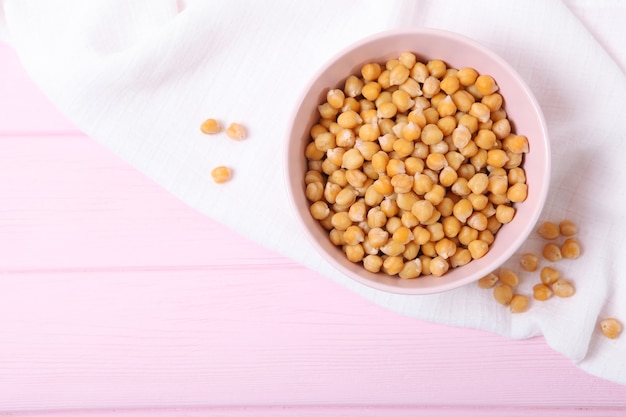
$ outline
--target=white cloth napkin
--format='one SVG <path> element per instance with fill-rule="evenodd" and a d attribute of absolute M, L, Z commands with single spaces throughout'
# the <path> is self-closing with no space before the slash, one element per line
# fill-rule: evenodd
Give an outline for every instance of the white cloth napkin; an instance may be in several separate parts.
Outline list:
<path fill-rule="evenodd" d="M 99 0 L 0 0 L 0 35 L 16 49 L 26 69 L 42 89 L 76 125 L 191 206 L 260 243 L 298 261 L 380 305 L 413 318 L 486 330 L 515 338 L 544 335 L 548 344 L 590 373 L 626 385 L 626 333 L 614 341 L 601 336 L 597 320 L 612 315 L 626 324 L 626 257 L 622 255 L 626 228 L 622 212 L 626 197 L 622 183 L 626 175 L 626 121 L 622 113 L 626 106 L 625 53 L 621 44 L 625 38 L 626 10 L 620 1 L 412 1 L 252 1 Z M 334 53 L 360 38 L 386 29 L 423 26 L 446 29 L 469 36 L 491 48 L 516 68 L 537 96 L 548 122 L 553 152 L 552 189 L 541 220 L 571 219 L 579 224 L 584 256 L 575 261 L 562 261 L 558 266 L 577 288 L 575 297 L 534 303 L 526 314 L 513 315 L 493 301 L 491 293 L 473 285 L 433 296 L 405 296 L 383 293 L 353 283 L 335 271 L 311 250 L 298 228 L 283 189 L 281 157 L 288 118 L 308 78 Z M 200 134 L 199 123 L 209 117 L 246 124 L 250 136 L 244 143 Z M 210 170 L 219 163 L 234 167 L 234 177 L 227 185 L 214 185 L 210 179 Z M 538 251 L 541 241 L 533 235 L 522 250 Z M 530 294 L 535 280 L 523 276 L 520 291 Z"/>

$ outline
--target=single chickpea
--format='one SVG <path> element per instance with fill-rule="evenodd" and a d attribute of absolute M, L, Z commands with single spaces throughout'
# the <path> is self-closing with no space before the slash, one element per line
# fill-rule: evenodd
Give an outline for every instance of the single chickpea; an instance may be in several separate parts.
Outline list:
<path fill-rule="evenodd" d="M 435 77 L 431 75 L 424 82 L 422 86 L 422 91 L 423 95 L 427 98 L 431 98 L 437 94 L 440 90 L 440 81 Z"/>
<path fill-rule="evenodd" d="M 478 280 L 478 284 L 479 288 L 485 289 L 489 289 L 494 287 L 497 283 L 499 279 L 497 275 L 496 274 L 492 272 L 483 277 Z"/>
<path fill-rule="evenodd" d="M 237 140 L 242 140 L 246 138 L 247 134 L 247 132 L 244 126 L 238 123 L 231 123 L 226 130 L 226 134 L 230 139 Z"/>
<path fill-rule="evenodd" d="M 622 331 L 622 325 L 617 319 L 613 318 L 608 318 L 600 321 L 600 328 L 603 335 L 610 339 L 614 339 L 618 337 Z"/>
<path fill-rule="evenodd" d="M 417 244 L 422 245 L 423 245 L 430 241 L 430 232 L 425 227 L 421 226 L 415 226 L 417 227 L 413 228 L 412 232 L 414 236 L 414 240 Z"/>
<path fill-rule="evenodd" d="M 318 135 L 314 140 L 315 146 L 318 150 L 326 153 L 330 149 L 336 148 L 336 142 L 334 133 L 329 132 L 325 132 Z"/>
<path fill-rule="evenodd" d="M 361 91 L 364 84 L 361 79 L 351 74 L 346 80 L 344 84 L 344 92 L 346 96 L 354 98 L 361 95 Z"/>
<path fill-rule="evenodd" d="M 358 131 L 358 137 L 364 141 L 371 142 L 377 140 L 380 135 L 380 131 L 378 125 L 373 123 L 367 123 L 362 125 L 361 125 Z"/>
<path fill-rule="evenodd" d="M 440 87 L 446 94 L 450 96 L 451 95 L 458 91 L 460 87 L 460 82 L 457 76 L 445 76 L 440 83 Z"/>
<path fill-rule="evenodd" d="M 481 100 L 481 103 L 485 104 L 490 110 L 492 112 L 496 111 L 501 108 L 502 104 L 503 104 L 503 100 L 502 96 L 498 93 L 493 93 L 488 95 L 484 95 Z"/>
<path fill-rule="evenodd" d="M 480 122 L 487 122 L 490 117 L 490 111 L 487 106 L 483 104 L 478 102 L 474 102 L 471 106 L 468 114 L 476 118 Z"/>
<path fill-rule="evenodd" d="M 512 313 L 522 313 L 527 311 L 529 305 L 529 301 L 527 296 L 520 294 L 514 294 L 511 299 L 509 303 L 509 308 Z"/>
<path fill-rule="evenodd" d="M 482 149 L 488 150 L 492 149 L 495 145 L 497 140 L 495 133 L 493 131 L 486 129 L 480 129 L 475 136 L 474 140 L 477 146 Z"/>
<path fill-rule="evenodd" d="M 230 168 L 229 168 L 225 166 L 218 166 L 211 171 L 211 175 L 215 183 L 220 184 L 224 183 L 230 180 L 232 175 Z"/>
<path fill-rule="evenodd" d="M 551 267 L 543 267 L 540 273 L 540 278 L 542 283 L 546 285 L 551 285 L 555 282 L 560 278 L 560 274 L 559 271 Z"/>
<path fill-rule="evenodd" d="M 344 245 L 344 251 L 346 254 L 347 259 L 354 263 L 357 263 L 362 261 L 364 257 L 365 253 L 363 246 L 361 244 L 351 245 Z"/>
<path fill-rule="evenodd" d="M 368 100 L 373 101 L 377 98 L 380 93 L 382 89 L 381 85 L 377 82 L 375 81 L 371 81 L 367 83 L 362 87 L 361 94 Z"/>
<path fill-rule="evenodd" d="M 380 85 L 382 89 L 387 89 L 392 86 L 391 85 L 391 70 L 387 69 L 386 69 L 381 72 L 381 73 L 377 80 L 378 84 Z"/>
<path fill-rule="evenodd" d="M 508 188 L 508 179 L 506 176 L 498 175 L 494 175 L 489 178 L 487 190 L 495 195 L 506 195 Z"/>
<path fill-rule="evenodd" d="M 357 169 L 347 169 L 345 172 L 345 177 L 348 184 L 356 188 L 360 188 L 365 186 L 369 183 L 373 183 L 373 181 L 366 176 L 361 170 Z"/>
<path fill-rule="evenodd" d="M 465 87 L 475 84 L 478 74 L 476 70 L 472 68 L 466 67 L 460 69 L 457 73 L 457 77 L 461 85 Z"/>
<path fill-rule="evenodd" d="M 413 240 L 413 236 L 411 231 L 408 227 L 404 226 L 401 226 L 394 230 L 394 231 L 392 235 L 392 239 L 397 242 L 403 245 L 407 244 Z"/>
<path fill-rule="evenodd" d="M 474 211 L 488 210 L 489 204 L 490 204 L 489 200 L 487 196 L 483 194 L 479 194 L 471 193 L 466 197 L 472 204 Z M 488 217 L 486 212 L 485 211 L 484 215 Z"/>
<path fill-rule="evenodd" d="M 315 182 L 320 182 L 320 184 L 323 180 L 323 177 L 320 172 L 312 170 L 310 170 L 306 172 L 305 177 L 305 184 L 309 184 Z"/>
<path fill-rule="evenodd" d="M 438 143 L 443 140 L 443 133 L 436 124 L 428 124 L 422 129 L 420 138 L 423 143 L 427 145 L 433 145 Z"/>
<path fill-rule="evenodd" d="M 323 197 L 324 190 L 324 186 L 321 181 L 318 181 L 307 184 L 305 191 L 305 195 L 308 200 L 313 203 L 320 201 Z"/>
<path fill-rule="evenodd" d="M 367 208 L 364 199 L 361 199 L 350 206 L 348 213 L 350 220 L 356 223 L 365 222 L 367 213 Z"/>
<path fill-rule="evenodd" d="M 465 246 L 468 246 L 470 242 L 471 242 L 478 239 L 478 234 L 480 233 L 476 230 L 466 225 L 463 225 L 457 236 L 458 239 L 461 244 Z"/>
<path fill-rule="evenodd" d="M 461 266 L 468 264 L 472 259 L 471 253 L 468 249 L 461 247 L 457 247 L 456 251 L 449 259 L 451 267 L 455 268 Z"/>
<path fill-rule="evenodd" d="M 570 237 L 564 241 L 561 247 L 561 251 L 563 258 L 570 259 L 575 259 L 579 257 L 581 251 L 580 246 L 577 239 Z"/>
<path fill-rule="evenodd" d="M 309 161 L 309 163 L 313 161 L 319 162 L 321 163 L 323 158 L 326 154 L 326 152 L 319 150 L 315 144 L 315 141 L 309 143 L 306 147 L 304 151 L 304 153 L 306 157 Z"/>
<path fill-rule="evenodd" d="M 437 254 L 444 259 L 451 258 L 456 252 L 457 246 L 454 242 L 449 239 L 445 237 L 435 243 L 435 249 Z"/>
<path fill-rule="evenodd" d="M 396 202 L 399 208 L 406 212 L 410 212 L 412 207 L 419 199 L 419 198 L 413 191 L 405 193 L 397 194 L 396 197 Z"/>
<path fill-rule="evenodd" d="M 553 294 L 553 292 L 548 285 L 541 283 L 533 286 L 533 298 L 539 301 L 545 301 L 551 298 Z"/>
<path fill-rule="evenodd" d="M 470 242 L 467 247 L 470 252 L 473 259 L 479 259 L 486 255 L 489 249 L 489 245 L 485 242 L 481 240 L 477 239 Z"/>
<path fill-rule="evenodd" d="M 406 67 L 400 63 L 399 65 L 395 65 L 391 70 L 390 68 L 389 77 L 389 86 L 398 86 L 404 83 L 409 78 L 410 74 L 410 70 Z"/>
<path fill-rule="evenodd" d="M 442 118 L 456 114 L 457 108 L 451 96 L 448 95 L 437 104 L 436 107 L 440 117 Z"/>
<path fill-rule="evenodd" d="M 401 256 L 388 256 L 383 262 L 382 270 L 389 275 L 398 275 L 404 266 L 404 263 Z"/>
<path fill-rule="evenodd" d="M 470 216 L 473 212 L 473 207 L 470 201 L 466 199 L 462 199 L 453 205 L 453 214 L 461 223 L 465 223 Z"/>
<path fill-rule="evenodd" d="M 346 244 L 344 237 L 344 232 L 336 229 L 332 228 L 329 232 L 330 241 L 336 246 L 342 246 Z"/>
<path fill-rule="evenodd" d="M 334 228 L 341 231 L 345 231 L 348 227 L 352 225 L 352 221 L 351 221 L 347 212 L 337 212 L 332 215 L 331 219 L 331 223 Z"/>
<path fill-rule="evenodd" d="M 502 146 L 504 150 L 509 151 L 515 154 L 529 153 L 529 145 L 528 140 L 525 136 L 510 134 L 504 138 L 502 142 Z"/>
<path fill-rule="evenodd" d="M 559 230 L 561 235 L 568 237 L 570 237 L 576 234 L 578 230 L 576 224 L 570 220 L 564 220 L 559 223 Z"/>
<path fill-rule="evenodd" d="M 488 222 L 487 229 L 495 235 L 502 226 L 503 223 L 502 223 L 496 219 L 495 215 L 488 218 Z"/>
<path fill-rule="evenodd" d="M 494 297 L 497 302 L 503 305 L 509 305 L 509 304 L 513 298 L 513 292 L 511 287 L 505 284 L 500 284 L 495 286 L 493 292 Z"/>
<path fill-rule="evenodd" d="M 361 227 L 355 225 L 351 225 L 343 232 L 344 236 L 344 241 L 349 245 L 357 245 L 363 242 L 365 238 L 365 233 Z"/>
<path fill-rule="evenodd" d="M 343 107 L 345 100 L 345 92 L 340 89 L 332 89 L 328 91 L 327 96 L 327 101 L 333 108 L 340 109 Z"/>
<path fill-rule="evenodd" d="M 408 78 L 404 83 L 399 86 L 399 90 L 407 93 L 412 98 L 416 98 L 422 95 L 421 87 L 417 80 L 413 78 Z"/>
<path fill-rule="evenodd" d="M 556 262 L 562 259 L 563 257 L 561 250 L 559 246 L 553 243 L 549 243 L 544 246 L 542 253 L 543 257 L 549 261 L 554 262 Z"/>
<path fill-rule="evenodd" d="M 415 54 L 410 52 L 404 52 L 402 53 L 401 53 L 398 59 L 404 66 L 408 68 L 412 68 L 416 63 L 417 62 L 417 58 Z"/>
<path fill-rule="evenodd" d="M 368 255 L 364 257 L 363 261 L 363 265 L 366 270 L 370 272 L 377 273 L 381 270 L 383 263 L 383 259 L 381 256 L 375 255 Z"/>
<path fill-rule="evenodd" d="M 410 156 L 413 152 L 415 148 L 415 144 L 411 139 L 400 138 L 393 142 L 392 148 L 396 152 L 398 157 L 403 158 Z"/>
<path fill-rule="evenodd" d="M 426 66 L 430 74 L 435 77 L 440 78 L 444 76 L 447 70 L 447 65 L 442 60 L 434 59 L 427 62 Z"/>
<path fill-rule="evenodd" d="M 524 169 L 523 169 L 519 167 L 515 167 L 510 169 L 507 175 L 508 180 L 510 185 L 512 185 L 518 183 L 526 183 L 526 175 Z"/>
<path fill-rule="evenodd" d="M 513 203 L 517 203 L 525 201 L 528 195 L 528 186 L 524 183 L 515 183 L 509 187 L 506 194 L 507 198 Z"/>
<path fill-rule="evenodd" d="M 444 275 L 448 271 L 450 266 L 447 260 L 440 256 L 437 256 L 431 259 L 430 266 L 430 273 L 436 277 L 440 277 Z"/>
<path fill-rule="evenodd" d="M 377 63 L 368 63 L 363 66 L 361 70 L 361 74 L 364 80 L 368 81 L 372 81 L 377 79 L 380 75 L 382 71 L 381 65 Z"/>
<path fill-rule="evenodd" d="M 511 206 L 501 204 L 496 206 L 496 211 L 495 216 L 498 221 L 503 224 L 510 223 L 515 215 L 515 209 Z"/>
<path fill-rule="evenodd" d="M 466 223 L 471 227 L 480 232 L 485 231 L 487 227 L 488 220 L 486 215 L 481 212 L 474 212 L 467 218 Z"/>
<path fill-rule="evenodd" d="M 414 79 L 420 83 L 423 83 L 429 75 L 429 73 L 428 69 L 424 63 L 420 62 L 416 62 L 416 63 L 411 69 L 410 77 Z"/>
<path fill-rule="evenodd" d="M 202 123 L 200 127 L 201 132 L 209 135 L 216 134 L 222 131 L 222 126 L 218 120 L 211 118 L 209 118 Z"/>
<path fill-rule="evenodd" d="M 489 75 L 484 75 L 484 74 L 477 77 L 474 85 L 475 85 L 479 92 L 484 96 L 490 95 L 499 89 L 494 79 Z"/>
<path fill-rule="evenodd" d="M 521 257 L 519 262 L 521 267 L 526 271 L 533 272 L 537 270 L 539 263 L 539 258 L 534 254 L 530 253 L 526 253 L 521 256 Z"/>
<path fill-rule="evenodd" d="M 453 212 L 454 202 L 451 198 L 446 195 L 437 206 L 437 210 L 440 212 L 442 216 L 446 217 L 448 216 L 452 216 Z"/>
<path fill-rule="evenodd" d="M 335 203 L 344 206 L 350 206 L 356 201 L 357 197 L 357 192 L 352 188 L 343 188 L 337 195 L 335 199 Z"/>
<path fill-rule="evenodd" d="M 427 256 L 431 258 L 431 262 L 433 258 L 437 256 L 436 250 L 435 247 L 435 243 L 431 241 L 430 241 L 426 243 L 422 245 L 421 245 L 420 249 L 422 254 Z"/>
<path fill-rule="evenodd" d="M 572 284 L 568 281 L 562 278 L 558 278 L 552 285 L 551 288 L 554 294 L 555 295 L 562 298 L 570 297 L 575 294 L 575 290 Z"/>
<path fill-rule="evenodd" d="M 330 215 L 330 209 L 325 201 L 315 201 L 310 207 L 310 212 L 313 218 L 318 220 L 322 220 L 326 218 Z"/>
<path fill-rule="evenodd" d="M 538 234 L 545 239 L 552 240 L 558 237 L 560 232 L 558 226 L 552 222 L 546 221 L 541 224 L 537 230 Z"/>
<path fill-rule="evenodd" d="M 380 227 L 374 227 L 369 230 L 367 236 L 369 241 L 371 245 L 378 248 L 384 245 L 388 242 L 389 238 L 389 232 L 385 230 Z"/>
<path fill-rule="evenodd" d="M 452 133 L 452 139 L 453 143 L 457 148 L 461 149 L 468 145 L 472 137 L 472 134 L 469 129 L 465 125 L 459 124 Z"/>
<path fill-rule="evenodd" d="M 519 280 L 518 276 L 513 270 L 505 268 L 503 268 L 499 271 L 498 276 L 499 280 L 504 284 L 508 285 L 511 287 L 515 287 L 519 284 Z"/>
<path fill-rule="evenodd" d="M 510 135 L 511 131 L 511 127 L 510 123 L 508 119 L 504 118 L 494 122 L 492 126 L 492 130 L 498 139 L 502 140 L 503 139 Z"/>
<path fill-rule="evenodd" d="M 487 152 L 487 164 L 493 167 L 500 168 L 504 167 L 504 166 L 509 160 L 509 158 L 505 151 L 501 149 L 489 149 Z M 494 137 L 495 139 L 495 134 Z"/>
<path fill-rule="evenodd" d="M 482 173 L 477 173 L 471 177 L 467 184 L 471 191 L 476 194 L 480 194 L 484 193 L 487 189 L 489 184 L 489 179 L 486 174 L 481 172 Z"/>
<path fill-rule="evenodd" d="M 411 241 L 405 245 L 405 250 L 402 254 L 403 258 L 407 261 L 415 260 L 419 255 L 420 251 L 420 245 L 419 245 L 413 241 Z"/>
<path fill-rule="evenodd" d="M 339 114 L 337 118 L 337 123 L 342 127 L 346 129 L 353 129 L 357 127 L 362 121 L 361 117 L 357 112 L 352 110 L 348 110 Z"/>
<path fill-rule="evenodd" d="M 422 265 L 420 259 L 414 259 L 405 263 L 402 268 L 398 274 L 400 278 L 405 279 L 412 279 L 416 278 L 420 276 L 422 272 Z"/>

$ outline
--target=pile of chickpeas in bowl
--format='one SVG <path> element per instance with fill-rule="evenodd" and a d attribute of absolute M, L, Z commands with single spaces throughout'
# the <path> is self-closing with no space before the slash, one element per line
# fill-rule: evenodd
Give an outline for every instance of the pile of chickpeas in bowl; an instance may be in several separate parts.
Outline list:
<path fill-rule="evenodd" d="M 549 192 L 551 165 L 548 130 L 538 102 L 520 75 L 508 62 L 480 43 L 454 32 L 428 28 L 405 28 L 376 33 L 343 48 L 318 68 L 307 82 L 289 120 L 283 157 L 286 194 L 303 238 L 333 269 L 356 283 L 393 294 L 422 295 L 451 290 L 476 281 L 501 267 L 526 241 L 538 221 Z"/>
<path fill-rule="evenodd" d="M 368 62 L 361 67 L 359 74 L 348 75 L 342 86 L 327 89 L 325 100 L 317 107 L 318 117 L 309 132 L 310 137 L 305 149 L 307 165 L 304 181 L 310 214 L 327 231 L 329 240 L 342 250 L 348 261 L 361 265 L 366 271 L 409 279 L 427 275 L 441 277 L 451 269 L 465 265 L 486 255 L 500 228 L 514 219 L 517 205 L 525 201 L 528 194 L 524 164 L 525 154 L 530 151 L 527 137 L 515 131 L 505 109 L 505 100 L 494 77 L 470 67 L 453 68 L 441 59 L 420 61 L 415 53 L 408 51 L 384 62 Z"/>

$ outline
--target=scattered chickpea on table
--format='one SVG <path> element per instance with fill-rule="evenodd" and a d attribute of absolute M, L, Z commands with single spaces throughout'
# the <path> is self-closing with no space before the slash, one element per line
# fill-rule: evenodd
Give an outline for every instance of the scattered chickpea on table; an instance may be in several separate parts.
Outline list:
<path fill-rule="evenodd" d="M 537 229 L 537 233 L 544 239 L 548 241 L 542 251 L 542 257 L 549 262 L 557 262 L 564 258 L 575 259 L 580 255 L 580 248 L 577 241 L 571 237 L 578 231 L 576 226 L 571 220 L 565 220 L 559 224 L 567 237 L 566 241 L 571 247 L 564 248 L 568 256 L 563 256 L 562 249 L 566 245 L 560 246 L 554 241 L 562 235 L 560 227 L 551 222 L 543 222 Z M 560 276 L 560 272 L 552 266 L 543 266 L 539 272 L 540 282 L 534 285 L 532 297 L 538 301 L 545 301 L 555 296 L 562 298 L 572 297 L 575 293 L 575 289 L 572 283 Z M 516 273 L 509 269 L 501 268 L 500 270 L 489 274 L 478 281 L 478 287 L 487 289 L 499 284 L 494 290 L 494 299 L 504 305 L 510 305 L 513 295 L 512 290 L 510 298 L 508 289 L 516 288 L 520 280 Z M 540 257 L 533 253 L 524 253 L 519 258 L 519 264 L 522 270 L 529 272 L 536 272 L 540 265 Z M 519 306 L 511 307 L 511 312 L 524 312 L 528 307 L 528 303 L 525 303 L 522 310 Z M 520 297 L 525 297 L 528 302 L 528 297 L 520 294 Z M 500 288 L 504 286 L 509 288 Z"/>
<path fill-rule="evenodd" d="M 225 132 L 226 136 L 233 140 L 238 140 L 236 141 L 244 140 L 247 136 L 246 128 L 242 124 L 233 122 L 229 124 Z M 232 172 L 231 168 L 222 165 L 214 168 L 211 172 L 211 177 L 216 184 L 221 184 L 229 181 L 232 176 Z M 208 135 L 213 135 L 223 132 L 223 125 L 215 118 L 209 118 L 200 124 L 200 128 L 201 132 Z"/>
<path fill-rule="evenodd" d="M 553 263 L 566 259 L 576 259 L 582 254 L 579 242 L 574 236 L 579 231 L 577 226 L 572 220 L 563 220 L 558 224 L 548 221 L 541 223 L 537 229 L 537 233 L 546 241 L 542 251 L 542 257 L 546 260 Z M 514 294 L 513 290 L 519 282 L 517 274 L 509 269 L 502 268 L 498 271 L 490 273 L 478 280 L 478 288 L 493 289 L 493 296 L 498 303 L 508 306 L 512 312 L 525 312 L 528 307 L 528 297 L 520 294 L 518 301 L 514 298 L 519 294 Z M 533 286 L 533 299 L 543 302 L 553 297 L 567 298 L 575 295 L 575 288 L 571 282 L 563 278 L 553 264 L 541 268 L 539 274 L 540 282 Z M 602 334 L 608 338 L 613 339 L 617 338 L 622 330 L 622 324 L 615 318 L 600 319 L 599 327 Z M 540 258 L 534 253 L 523 253 L 519 259 L 519 264 L 522 270 L 529 272 L 536 272 L 540 265 Z M 560 246 L 557 240 L 560 236 L 566 238 Z"/>

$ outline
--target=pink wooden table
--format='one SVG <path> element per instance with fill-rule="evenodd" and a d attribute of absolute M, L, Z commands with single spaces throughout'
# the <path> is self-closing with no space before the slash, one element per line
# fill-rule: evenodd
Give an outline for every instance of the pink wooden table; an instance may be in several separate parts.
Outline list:
<path fill-rule="evenodd" d="M 537 415 L 626 416 L 626 388 L 588 375 L 546 345 L 543 338 L 517 341 L 474 330 L 454 328 L 413 320 L 382 309 L 317 274 L 254 243 L 190 209 L 76 129 L 47 100 L 28 79 L 12 50 L 0 43 L 0 416 L 233 416 L 520 416 Z"/>

